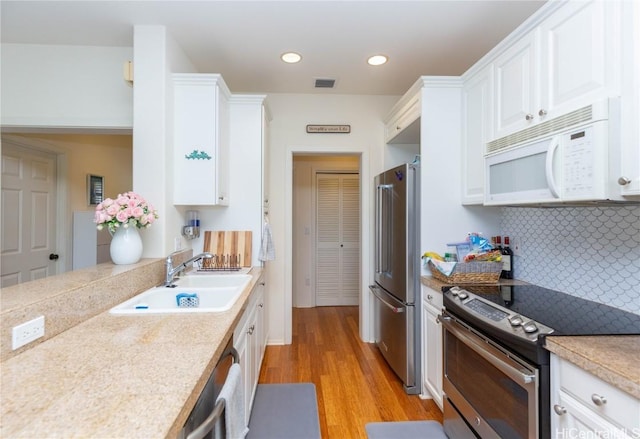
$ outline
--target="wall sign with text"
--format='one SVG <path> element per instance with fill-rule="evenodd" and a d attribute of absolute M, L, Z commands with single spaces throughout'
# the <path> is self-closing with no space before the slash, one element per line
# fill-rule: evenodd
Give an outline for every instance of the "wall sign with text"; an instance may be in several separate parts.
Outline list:
<path fill-rule="evenodd" d="M 350 133 L 351 129 L 351 125 L 306 125 L 306 133 Z"/>

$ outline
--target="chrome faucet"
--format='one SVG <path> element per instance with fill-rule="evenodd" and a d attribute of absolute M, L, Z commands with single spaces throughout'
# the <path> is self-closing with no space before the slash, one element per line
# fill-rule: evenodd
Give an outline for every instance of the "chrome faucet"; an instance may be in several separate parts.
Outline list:
<path fill-rule="evenodd" d="M 191 264 L 201 259 L 209 259 L 213 258 L 213 254 L 209 253 L 203 253 L 199 254 L 184 262 L 174 268 L 173 265 L 172 257 L 176 252 L 169 254 L 165 261 L 166 274 L 164 286 L 169 287 L 173 287 L 173 279 L 175 275 L 186 268 Z"/>

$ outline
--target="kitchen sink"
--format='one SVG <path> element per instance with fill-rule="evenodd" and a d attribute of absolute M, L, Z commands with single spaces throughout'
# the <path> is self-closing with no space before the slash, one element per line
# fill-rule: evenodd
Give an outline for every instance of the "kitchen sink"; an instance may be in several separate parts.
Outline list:
<path fill-rule="evenodd" d="M 115 314 L 142 315 L 168 313 L 188 313 L 221 312 L 229 310 L 236 302 L 251 279 L 252 275 L 244 274 L 193 274 L 174 279 L 174 287 L 159 286 L 151 288 L 112 308 L 109 312 Z"/>
<path fill-rule="evenodd" d="M 112 308 L 109 312 L 113 314 L 143 315 L 165 313 L 184 313 L 223 312 L 228 310 L 233 306 L 244 290 L 243 286 L 237 287 L 198 288 L 188 287 L 180 287 L 170 288 L 162 286 L 150 289 Z"/>

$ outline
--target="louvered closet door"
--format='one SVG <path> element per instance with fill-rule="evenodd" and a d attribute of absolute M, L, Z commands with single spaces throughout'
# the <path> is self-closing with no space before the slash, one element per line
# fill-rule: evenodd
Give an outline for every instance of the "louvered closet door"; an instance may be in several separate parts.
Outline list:
<path fill-rule="evenodd" d="M 360 191 L 358 174 L 323 174 L 317 173 L 316 181 L 316 306 L 357 305 L 360 291 L 360 214 L 359 207 Z"/>

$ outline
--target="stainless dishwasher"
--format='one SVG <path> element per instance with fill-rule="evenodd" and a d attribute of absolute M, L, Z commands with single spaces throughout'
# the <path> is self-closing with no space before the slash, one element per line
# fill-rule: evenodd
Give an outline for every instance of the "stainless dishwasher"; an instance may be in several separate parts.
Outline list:
<path fill-rule="evenodd" d="M 200 426 L 205 423 L 212 414 L 216 405 L 216 400 L 224 384 L 230 368 L 234 361 L 237 361 L 237 353 L 233 347 L 233 338 L 231 338 L 227 344 L 220 359 L 209 378 L 194 407 L 178 436 L 178 439 L 185 439 Z M 202 436 L 198 435 L 198 437 L 209 439 L 224 437 L 225 426 L 224 425 L 224 416 L 219 416 L 214 427 Z"/>

